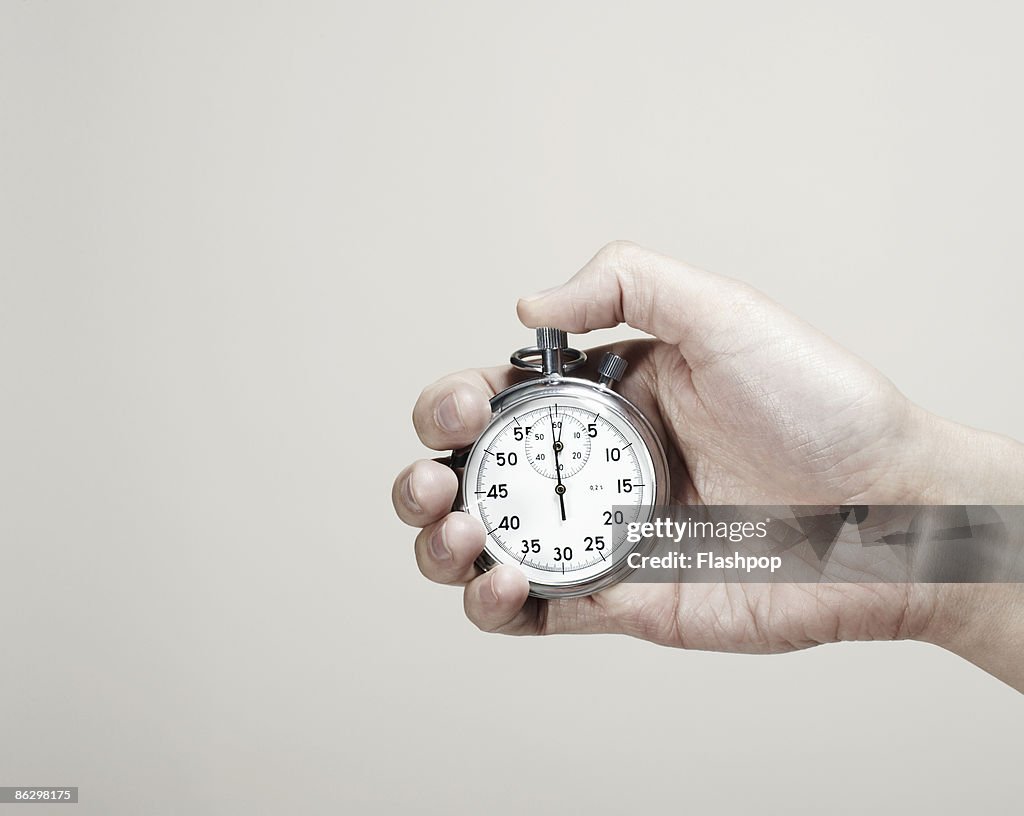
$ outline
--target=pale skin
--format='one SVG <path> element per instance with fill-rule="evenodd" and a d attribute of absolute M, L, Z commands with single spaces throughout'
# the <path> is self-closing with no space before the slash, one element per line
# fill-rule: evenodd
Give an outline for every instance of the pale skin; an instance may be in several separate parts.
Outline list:
<path fill-rule="evenodd" d="M 518 316 L 527 327 L 555 326 L 575 334 L 625 323 L 653 337 L 614 346 L 631 364 L 620 391 L 651 419 L 669 454 L 673 499 L 714 504 L 1024 504 L 1024 444 L 938 418 L 912 403 L 882 374 L 747 284 L 693 267 L 625 241 L 607 245 L 566 284 L 518 302 Z M 587 598 L 547 601 L 528 597 L 528 582 L 515 566 L 500 566 L 482 575 L 473 564 L 484 546 L 484 528 L 467 513 L 450 512 L 458 488 L 455 474 L 441 462 L 421 459 L 405 468 L 394 481 L 393 502 L 401 520 L 419 529 L 414 550 L 421 572 L 432 581 L 464 587 L 465 614 L 482 630 L 509 634 L 622 633 L 674 647 L 754 653 L 781 652 L 836 641 L 914 639 L 935 643 L 965 657 L 1020 690 L 1024 690 L 1024 588 L 1014 584 L 913 585 L 879 584 L 619 584 Z M 490 419 L 489 398 L 518 379 L 509 366 L 450 374 L 422 391 L 412 417 L 422 443 L 440 452 L 472 444 Z"/>

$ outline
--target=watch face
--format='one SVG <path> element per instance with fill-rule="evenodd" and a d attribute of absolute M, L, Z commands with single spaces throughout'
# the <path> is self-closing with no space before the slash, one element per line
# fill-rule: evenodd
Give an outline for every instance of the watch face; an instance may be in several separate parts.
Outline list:
<path fill-rule="evenodd" d="M 635 546 L 626 542 L 626 524 L 649 521 L 658 496 L 659 469 L 645 436 L 626 415 L 632 406 L 614 395 L 594 398 L 583 389 L 540 388 L 541 394 L 523 397 L 498 413 L 470 452 L 463 475 L 463 499 L 465 510 L 479 519 L 487 532 L 485 551 L 494 561 L 519 565 L 534 586 L 535 594 L 544 594 L 544 586 L 558 589 L 587 588 L 618 568 Z"/>

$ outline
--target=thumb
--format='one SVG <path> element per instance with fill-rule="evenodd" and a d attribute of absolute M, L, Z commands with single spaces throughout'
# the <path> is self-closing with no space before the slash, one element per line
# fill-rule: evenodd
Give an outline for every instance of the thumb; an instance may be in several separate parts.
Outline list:
<path fill-rule="evenodd" d="M 741 315 L 753 306 L 762 307 L 764 299 L 752 288 L 738 281 L 699 269 L 626 241 L 616 241 L 604 247 L 567 283 L 520 300 L 517 305 L 518 317 L 527 327 L 552 326 L 576 334 L 626 323 L 669 344 L 678 346 L 685 357 L 694 362 L 724 351 L 737 336 L 749 335 L 750 323 Z"/>

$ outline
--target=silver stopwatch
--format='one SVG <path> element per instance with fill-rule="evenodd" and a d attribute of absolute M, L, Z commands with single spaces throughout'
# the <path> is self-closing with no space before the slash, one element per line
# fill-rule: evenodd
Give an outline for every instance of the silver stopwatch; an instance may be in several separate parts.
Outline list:
<path fill-rule="evenodd" d="M 645 543 L 629 543 L 627 533 L 630 524 L 650 522 L 656 505 L 664 504 L 668 495 L 668 469 L 664 448 L 648 421 L 634 405 L 612 389 L 624 374 L 628 361 L 610 352 L 601 361 L 596 381 L 565 376 L 586 363 L 586 353 L 569 347 L 565 331 L 542 327 L 537 330 L 537 345 L 515 351 L 509 360 L 515 367 L 536 373 L 536 377 L 510 387 L 491 399 L 492 419 L 474 445 L 452 454 L 451 464 L 461 480 L 456 508 L 479 518 L 486 531 L 486 543 L 477 565 L 486 570 L 498 564 L 515 564 L 528 576 L 532 595 L 546 599 L 588 595 L 621 580 L 629 570 L 627 557 Z"/>

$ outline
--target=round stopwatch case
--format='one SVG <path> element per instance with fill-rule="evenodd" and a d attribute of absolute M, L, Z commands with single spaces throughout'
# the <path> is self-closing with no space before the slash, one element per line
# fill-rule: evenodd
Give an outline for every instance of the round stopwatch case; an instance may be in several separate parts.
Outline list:
<path fill-rule="evenodd" d="M 484 571 L 498 564 L 515 564 L 528 576 L 531 595 L 547 598 L 589 595 L 622 579 L 630 570 L 628 555 L 650 547 L 650 541 L 628 541 L 628 524 L 650 522 L 656 506 L 665 504 L 668 494 L 668 469 L 664 449 L 649 422 L 634 405 L 611 389 L 627 367 L 625 359 L 609 353 L 601 363 L 598 382 L 565 376 L 565 372 L 584 364 L 585 354 L 568 348 L 564 331 L 538 329 L 538 346 L 520 350 L 512 356 L 513 365 L 538 371 L 543 376 L 514 385 L 491 399 L 492 420 L 472 447 L 453 453 L 452 465 L 460 477 L 460 494 L 455 507 L 477 517 L 488 534 L 478 564 Z"/>

